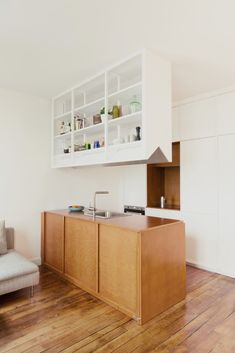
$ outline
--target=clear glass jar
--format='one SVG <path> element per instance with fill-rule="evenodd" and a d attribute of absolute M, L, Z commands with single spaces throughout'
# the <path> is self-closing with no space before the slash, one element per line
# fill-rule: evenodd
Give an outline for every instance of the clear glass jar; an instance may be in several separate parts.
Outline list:
<path fill-rule="evenodd" d="M 136 95 L 134 95 L 129 105 L 130 107 L 130 113 L 132 114 L 137 112 L 142 110 L 141 109 L 142 106 L 140 101 Z"/>

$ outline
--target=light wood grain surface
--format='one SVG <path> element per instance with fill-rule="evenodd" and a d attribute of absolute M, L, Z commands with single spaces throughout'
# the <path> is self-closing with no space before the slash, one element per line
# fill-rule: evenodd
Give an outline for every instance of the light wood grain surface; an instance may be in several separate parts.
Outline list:
<path fill-rule="evenodd" d="M 132 230 L 138 232 L 148 229 L 157 227 L 161 227 L 172 223 L 179 222 L 178 220 L 160 218 L 147 216 L 143 216 L 133 215 L 121 217 L 116 217 L 108 219 L 103 219 L 97 218 L 93 221 L 93 217 L 84 216 L 83 213 L 77 212 L 78 213 L 70 212 L 67 210 L 50 210 L 45 213 L 60 215 L 64 217 L 68 217 L 82 220 L 92 222 L 99 224 L 110 225 L 110 226 Z"/>
<path fill-rule="evenodd" d="M 0 353 L 39 353 L 43 352 L 52 353 L 62 352 L 67 353 L 79 352 L 84 353 L 92 352 L 103 353 L 127 353 L 131 352 L 140 353 L 235 353 L 234 327 L 235 323 L 234 309 L 235 305 L 235 280 L 230 278 L 189 267 L 187 267 L 187 298 L 142 326 L 138 326 L 135 321 L 71 284 L 65 282 L 52 272 L 41 268 L 40 285 L 35 288 L 35 296 L 30 298 L 27 289 L 0 296 Z"/>
<path fill-rule="evenodd" d="M 138 263 L 139 250 L 138 243 L 138 233 L 135 233 L 115 227 L 111 229 L 104 225 L 100 225 L 99 244 L 99 292 L 104 297 L 124 308 L 132 313 L 132 316 L 138 316 L 138 304 L 137 306 L 139 288 L 138 283 L 139 268 Z"/>
<path fill-rule="evenodd" d="M 75 219 L 69 218 L 65 218 L 65 275 L 67 275 L 78 281 L 80 285 L 83 284 L 83 286 L 92 290 L 96 291 L 97 287 L 98 247 L 98 225 L 91 222 L 85 222 L 80 220 L 79 222 Z"/>
<path fill-rule="evenodd" d="M 57 270 L 63 278 L 67 279 L 78 286 L 108 303 L 136 320 L 141 324 L 145 322 L 185 297 L 185 235 L 183 222 L 177 221 L 155 227 L 150 227 L 141 232 L 126 228 L 99 223 L 81 218 L 63 216 L 65 214 L 45 212 L 42 216 L 42 223 L 44 244 L 43 249 L 43 257 L 47 266 L 52 269 Z M 151 219 L 151 224 L 160 224 L 163 219 L 151 217 L 146 217 Z M 139 220 L 145 216 L 132 216 L 129 218 Z M 61 264 L 61 269 L 57 263 Z"/>
<path fill-rule="evenodd" d="M 142 233 L 141 240 L 141 314 L 142 322 L 145 322 L 168 308 L 184 299 L 186 295 L 186 273 L 185 250 L 185 237 L 184 224 L 180 222 L 172 226 L 150 230 Z"/>
<path fill-rule="evenodd" d="M 180 143 L 173 143 L 172 158 L 172 162 L 168 163 L 150 164 L 147 167 L 147 203 L 148 207 L 160 208 L 160 200 L 161 196 L 164 196 L 166 200 L 165 207 L 163 208 L 170 209 L 180 209 Z"/>
<path fill-rule="evenodd" d="M 56 270 L 60 272 L 64 272 L 64 218 L 59 215 L 46 213 L 41 216 L 44 222 L 42 225 L 44 236 L 43 234 L 44 243 L 42 247 L 43 258 L 45 263 L 49 265 Z"/>

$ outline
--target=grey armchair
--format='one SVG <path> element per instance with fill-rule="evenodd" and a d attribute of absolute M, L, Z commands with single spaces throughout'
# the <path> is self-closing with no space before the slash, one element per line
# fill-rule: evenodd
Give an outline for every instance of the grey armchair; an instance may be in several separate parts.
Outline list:
<path fill-rule="evenodd" d="M 39 271 L 38 266 L 31 262 L 14 250 L 14 228 L 6 228 L 7 238 L 7 244 L 8 250 L 7 254 L 0 255 L 0 295 L 15 291 L 24 288 L 29 287 L 30 289 L 31 296 L 33 296 L 33 292 L 34 286 L 39 283 Z"/>

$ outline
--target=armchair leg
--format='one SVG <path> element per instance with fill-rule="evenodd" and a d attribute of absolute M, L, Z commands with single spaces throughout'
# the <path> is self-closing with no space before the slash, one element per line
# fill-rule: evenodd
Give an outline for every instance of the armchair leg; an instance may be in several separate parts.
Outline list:
<path fill-rule="evenodd" d="M 34 286 L 31 286 L 30 289 L 30 297 L 33 297 L 34 295 Z"/>

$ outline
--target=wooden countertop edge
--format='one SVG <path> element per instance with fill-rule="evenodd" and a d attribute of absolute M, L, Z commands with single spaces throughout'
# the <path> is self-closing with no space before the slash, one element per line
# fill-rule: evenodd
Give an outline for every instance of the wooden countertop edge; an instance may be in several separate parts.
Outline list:
<path fill-rule="evenodd" d="M 174 226 L 175 224 L 179 224 L 180 223 L 184 224 L 184 221 L 180 220 L 174 220 L 174 222 L 170 223 L 157 226 L 153 227 L 146 228 L 139 231 L 137 232 L 145 232 L 155 229 L 157 229 L 165 227 Z M 154 217 L 157 218 L 161 218 L 159 217 Z"/>
<path fill-rule="evenodd" d="M 160 224 L 155 226 L 149 226 L 144 228 L 142 227 L 137 228 L 130 226 L 123 225 L 119 223 L 115 223 L 115 221 L 112 223 L 108 221 L 111 219 L 105 220 L 107 219 L 97 219 L 97 218 L 94 220 L 91 218 L 82 214 L 78 214 L 74 215 L 65 210 L 45 210 L 47 211 L 42 211 L 42 213 L 47 213 L 59 215 L 75 219 L 80 219 L 80 220 L 108 226 L 113 227 L 120 228 L 131 231 L 139 233 L 161 228 L 171 226 L 178 223 L 185 223 L 181 220 L 180 220 L 170 219 L 172 220 L 166 219 L 168 223 L 164 224 Z M 159 217 L 132 215 L 134 216 L 131 215 L 127 217 L 145 217 L 152 218 L 165 219 L 160 217 Z M 123 217 L 118 217 L 112 220 L 119 219 Z"/>

